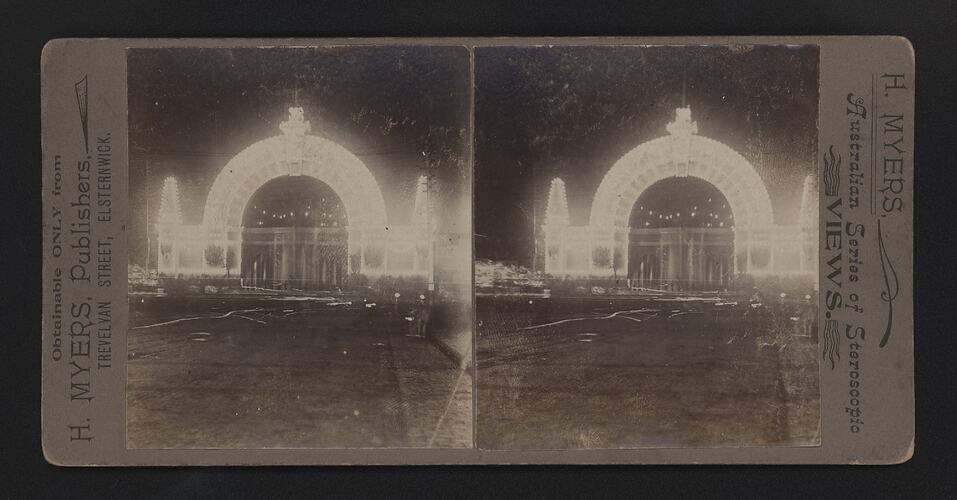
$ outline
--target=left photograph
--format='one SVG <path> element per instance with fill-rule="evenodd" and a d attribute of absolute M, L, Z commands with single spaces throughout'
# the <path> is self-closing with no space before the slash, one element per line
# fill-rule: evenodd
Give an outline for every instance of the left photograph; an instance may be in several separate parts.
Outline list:
<path fill-rule="evenodd" d="M 127 53 L 129 140 L 129 309 L 127 392 L 127 446 L 131 448 L 460 448 L 473 446 L 472 405 L 471 105 L 470 54 L 465 47 L 414 46 L 130 49 Z"/>

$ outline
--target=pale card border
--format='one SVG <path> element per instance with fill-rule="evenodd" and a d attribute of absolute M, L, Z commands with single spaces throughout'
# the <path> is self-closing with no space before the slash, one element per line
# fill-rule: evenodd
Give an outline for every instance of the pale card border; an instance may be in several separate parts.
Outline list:
<path fill-rule="evenodd" d="M 906 461 L 914 452 L 913 262 L 914 97 L 915 61 L 911 44 L 902 37 L 801 37 L 388 38 L 272 39 L 57 39 L 45 45 L 41 59 L 43 222 L 42 432 L 44 456 L 52 463 L 67 466 L 120 465 L 462 464 L 717 463 L 790 463 L 891 464 Z M 446 45 L 473 47 L 504 46 L 662 45 L 817 45 L 820 49 L 819 120 L 820 208 L 821 322 L 837 321 L 840 357 L 831 368 L 832 341 L 821 361 L 821 445 L 809 447 L 668 448 L 513 451 L 505 450 L 400 448 L 380 449 L 126 449 L 126 352 L 127 290 L 125 280 L 104 290 L 64 287 L 60 296 L 63 303 L 92 296 L 114 302 L 113 330 L 114 368 L 93 375 L 96 398 L 90 402 L 70 401 L 70 369 L 66 361 L 53 361 L 52 311 L 56 296 L 54 270 L 68 265 L 71 257 L 66 247 L 55 257 L 53 208 L 62 209 L 76 190 L 66 180 L 97 134 L 111 133 L 114 161 L 113 222 L 94 227 L 94 238 L 113 238 L 114 263 L 126 263 L 125 209 L 127 186 L 126 48 L 199 47 Z M 825 268 L 839 254 L 846 269 L 848 236 L 842 236 L 840 250 L 824 236 L 834 225 L 863 224 L 858 282 L 829 282 Z M 864 153 L 854 164 L 863 170 L 866 203 L 852 209 L 846 205 L 853 151 Z M 834 293 L 855 294 L 864 313 L 827 306 Z M 76 84 L 85 78 L 88 91 L 85 111 L 77 96 Z M 883 210 L 886 197 L 900 200 L 902 210 Z M 55 163 L 60 162 L 61 194 L 54 194 Z M 853 418 L 851 399 L 857 399 L 860 415 Z M 853 119 L 865 128 L 854 137 Z M 841 185 L 825 193 L 825 184 L 833 185 L 836 177 Z M 87 432 L 95 439 L 72 439 Z M 871 197 L 881 201 L 871 210 Z M 858 326 L 867 334 L 860 340 Z"/>

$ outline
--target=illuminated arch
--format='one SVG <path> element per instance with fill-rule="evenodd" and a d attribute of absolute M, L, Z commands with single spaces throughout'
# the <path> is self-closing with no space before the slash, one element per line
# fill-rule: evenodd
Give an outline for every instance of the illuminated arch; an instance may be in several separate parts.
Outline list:
<path fill-rule="evenodd" d="M 709 182 L 725 195 L 731 207 L 736 229 L 765 229 L 773 225 L 772 205 L 766 187 L 754 167 L 736 151 L 717 141 L 696 135 L 688 130 L 675 132 L 670 129 L 672 134 L 643 143 L 626 154 L 613 165 L 600 184 L 594 199 L 590 216 L 591 227 L 627 228 L 634 204 L 645 190 L 658 181 L 672 177 L 693 176 Z"/>
<path fill-rule="evenodd" d="M 588 226 L 569 226 L 564 201 L 564 184 L 559 180 L 553 181 L 543 231 L 544 271 L 552 275 L 618 277 L 627 272 L 631 237 L 630 218 L 635 204 L 643 193 L 657 182 L 674 177 L 696 177 L 713 185 L 727 199 L 734 218 L 733 230 L 734 246 L 730 270 L 736 274 L 814 273 L 813 262 L 803 257 L 814 252 L 805 240 L 816 240 L 815 230 L 808 221 L 816 220 L 813 215 L 806 216 L 800 226 L 775 226 L 772 203 L 766 187 L 753 165 L 731 148 L 717 141 L 697 135 L 697 124 L 692 120 L 690 107 L 680 107 L 675 110 L 675 119 L 666 126 L 668 134 L 641 144 L 620 158 L 610 169 L 601 182 L 593 199 Z M 796 247 L 800 253 L 797 267 L 793 262 Z M 807 195 L 808 206 L 817 206 L 811 195 Z M 813 193 L 813 185 L 805 185 L 805 191 Z"/>
<path fill-rule="evenodd" d="M 204 210 L 204 225 L 215 229 L 240 227 L 246 205 L 256 191 L 268 181 L 286 175 L 301 175 L 313 177 L 326 184 L 335 191 L 342 201 L 350 227 L 384 231 L 388 223 L 384 200 L 376 180 L 361 160 L 342 146 L 324 138 L 307 134 L 310 125 L 301 118 L 301 108 L 292 108 L 290 112 L 290 120 L 282 124 L 283 134 L 254 143 L 231 159 L 217 176 L 210 190 Z"/>
<path fill-rule="evenodd" d="M 413 224 L 396 227 L 390 224 L 381 190 L 373 175 L 359 158 L 335 142 L 309 134 L 310 126 L 301 107 L 289 108 L 289 119 L 280 124 L 281 134 L 254 143 L 229 160 L 216 177 L 207 196 L 202 225 L 183 225 L 179 219 L 175 180 L 171 179 L 165 184 L 161 213 L 173 213 L 175 218 L 162 218 L 157 224 L 161 248 L 166 258 L 160 260 L 159 269 L 164 276 L 212 276 L 243 272 L 243 246 L 247 231 L 243 227 L 243 216 L 251 199 L 260 188 L 271 180 L 286 176 L 309 176 L 329 186 L 342 202 L 347 222 L 345 229 L 347 271 L 367 276 L 396 275 L 426 275 L 433 266 L 433 253 L 427 241 L 430 235 L 431 208 L 423 194 L 428 182 L 420 178 Z M 303 234 L 301 239 L 296 232 L 292 234 L 272 234 L 272 245 L 277 253 L 276 259 L 285 261 L 285 251 L 300 243 L 315 246 L 321 242 L 318 234 Z M 204 256 L 215 247 L 225 251 L 226 259 L 222 262 L 212 262 Z M 303 252 L 294 252 L 300 264 L 304 270 Z"/>

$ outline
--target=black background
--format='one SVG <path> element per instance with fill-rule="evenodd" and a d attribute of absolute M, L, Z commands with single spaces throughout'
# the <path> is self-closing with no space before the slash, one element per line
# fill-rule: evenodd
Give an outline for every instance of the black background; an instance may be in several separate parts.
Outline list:
<path fill-rule="evenodd" d="M 155 0 L 116 2 L 5 2 L 0 6 L 2 123 L 0 169 L 4 225 L 0 243 L 3 293 L 0 345 L 0 386 L 4 390 L 0 415 L 0 498 L 166 497 L 285 498 L 296 496 L 315 498 L 394 496 L 423 497 L 510 496 L 523 498 L 564 496 L 681 497 L 732 497 L 863 498 L 877 497 L 952 498 L 957 494 L 954 454 L 957 416 L 955 331 L 957 327 L 952 259 L 957 242 L 953 225 L 955 202 L 955 108 L 957 5 L 953 2 L 858 1 L 756 2 L 731 1 L 700 3 L 665 1 L 581 2 L 555 5 L 544 1 L 418 3 L 347 1 L 289 3 L 231 1 L 204 5 Z M 70 36 L 432 36 L 553 35 L 709 35 L 893 34 L 908 36 L 917 53 L 915 257 L 917 438 L 915 458 L 903 465 L 886 467 L 836 466 L 639 466 L 405 467 L 89 469 L 56 468 L 45 463 L 41 454 L 39 418 L 40 390 L 41 247 L 39 58 L 42 45 L 51 38 Z"/>

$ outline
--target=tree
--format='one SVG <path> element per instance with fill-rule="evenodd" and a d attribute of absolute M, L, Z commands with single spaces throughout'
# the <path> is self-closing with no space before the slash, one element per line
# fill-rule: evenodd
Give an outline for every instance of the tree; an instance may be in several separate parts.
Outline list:
<path fill-rule="evenodd" d="M 223 248 L 218 245 L 209 245 L 205 250 L 204 254 L 206 262 L 210 267 L 217 267 L 223 264 Z"/>
<path fill-rule="evenodd" d="M 233 247 L 227 247 L 225 262 L 226 278 L 228 283 L 230 279 L 230 270 L 236 263 L 236 253 Z"/>

